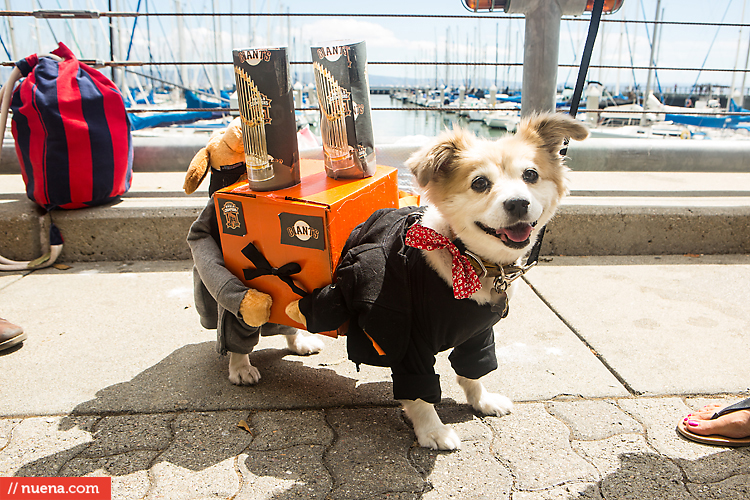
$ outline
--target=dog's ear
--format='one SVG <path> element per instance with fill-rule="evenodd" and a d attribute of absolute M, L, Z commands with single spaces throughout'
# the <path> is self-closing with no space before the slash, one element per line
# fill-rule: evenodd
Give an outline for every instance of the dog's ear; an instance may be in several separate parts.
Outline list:
<path fill-rule="evenodd" d="M 589 134 L 585 126 L 581 123 L 568 115 L 559 113 L 535 113 L 524 118 L 519 125 L 517 135 L 525 139 L 538 144 L 542 148 L 553 154 L 557 154 L 563 146 L 566 139 L 584 140 Z"/>
<path fill-rule="evenodd" d="M 435 142 L 417 151 L 405 162 L 417 180 L 420 187 L 424 187 L 431 181 L 437 177 L 449 173 L 453 168 L 453 162 L 462 152 L 470 148 L 474 140 L 472 134 L 460 128 L 452 130 L 447 130 L 439 136 Z"/>

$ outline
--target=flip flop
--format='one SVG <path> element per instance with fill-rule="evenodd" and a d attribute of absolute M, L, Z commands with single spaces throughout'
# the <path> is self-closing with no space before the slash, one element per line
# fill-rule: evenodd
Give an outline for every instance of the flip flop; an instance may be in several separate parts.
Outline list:
<path fill-rule="evenodd" d="M 743 438 L 734 438 L 718 435 L 710 435 L 706 436 L 696 434 L 690 431 L 686 421 L 683 420 L 678 423 L 677 430 L 681 435 L 690 440 L 704 444 L 739 447 L 740 446 L 750 446 L 750 436 Z M 724 408 L 712 415 L 711 420 L 715 419 L 732 412 L 742 410 L 750 410 L 750 398 L 744 400 Z"/>

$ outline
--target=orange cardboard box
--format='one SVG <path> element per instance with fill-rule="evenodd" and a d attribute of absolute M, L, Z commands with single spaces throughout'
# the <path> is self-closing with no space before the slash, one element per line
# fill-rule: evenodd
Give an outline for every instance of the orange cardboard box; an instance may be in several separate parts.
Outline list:
<path fill-rule="evenodd" d="M 374 176 L 362 179 L 331 179 L 325 174 L 323 160 L 301 160 L 301 183 L 289 188 L 265 192 L 251 191 L 245 181 L 217 191 L 214 196 L 225 266 L 247 286 L 270 294 L 273 299 L 270 322 L 305 328 L 285 315 L 285 308 L 289 303 L 314 290 L 333 282 L 335 269 L 346 241 L 352 230 L 379 208 L 398 208 L 397 169 L 379 165 Z M 331 336 L 336 337 L 338 332 L 326 332 Z"/>

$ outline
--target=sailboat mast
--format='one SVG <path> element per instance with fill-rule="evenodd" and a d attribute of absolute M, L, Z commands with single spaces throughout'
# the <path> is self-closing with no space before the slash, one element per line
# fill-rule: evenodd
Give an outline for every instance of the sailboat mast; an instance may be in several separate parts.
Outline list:
<path fill-rule="evenodd" d="M 216 8 L 217 0 L 213 0 L 212 5 L 214 15 L 212 15 L 214 36 L 214 53 L 215 69 L 215 79 L 216 85 L 214 89 L 214 93 L 217 97 L 221 97 L 220 89 L 223 88 L 222 71 L 219 62 L 219 53 L 223 53 L 223 49 L 221 47 L 221 35 L 220 31 L 221 27 L 221 19 L 215 15 L 216 13 Z M 218 27 L 216 26 L 218 21 Z"/>
<path fill-rule="evenodd" d="M 179 62 L 184 63 L 185 59 L 184 46 L 185 48 L 184 37 L 184 29 L 181 5 L 181 0 L 174 0 L 175 12 L 178 14 L 176 18 L 176 24 L 178 40 L 178 46 Z M 189 86 L 189 82 L 187 72 L 187 68 L 184 64 L 183 65 L 178 66 L 178 75 L 181 85 Z"/>
<path fill-rule="evenodd" d="M 7 17 L 7 21 L 9 30 L 10 39 L 12 56 L 13 60 L 18 60 L 19 56 L 18 48 L 17 48 L 13 22 L 11 17 Z M 10 0 L 5 0 L 6 10 L 11 11 Z"/>
<path fill-rule="evenodd" d="M 735 86 L 736 72 L 738 64 L 741 47 L 742 37 L 742 23 L 744 23 L 745 11 L 747 0 L 744 0 L 743 5 L 740 25 L 735 59 L 730 88 L 730 92 L 727 101 L 727 109 L 729 109 L 732 100 L 734 96 L 735 90 Z M 743 91 L 740 92 L 742 101 L 742 94 L 744 90 L 744 81 L 743 82 Z M 738 105 L 742 106 L 742 102 Z M 744 74 L 742 79 L 744 80 Z"/>
<path fill-rule="evenodd" d="M 661 0 L 657 0 L 655 20 L 651 42 L 651 49 L 649 61 L 649 67 L 646 86 L 643 96 L 643 108 L 644 112 L 641 118 L 640 125 L 645 127 L 647 120 L 647 115 L 648 99 L 651 92 L 653 73 L 653 68 L 655 64 L 655 51 L 657 43 L 657 34 L 659 17 L 661 10 Z"/>

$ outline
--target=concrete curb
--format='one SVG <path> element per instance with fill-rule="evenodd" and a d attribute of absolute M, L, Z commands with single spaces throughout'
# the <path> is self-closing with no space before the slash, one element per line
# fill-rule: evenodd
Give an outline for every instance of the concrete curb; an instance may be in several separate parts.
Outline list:
<path fill-rule="evenodd" d="M 573 186 L 580 186 L 564 201 L 550 225 L 542 253 L 548 255 L 634 255 L 699 253 L 704 254 L 750 253 L 750 189 L 750 173 L 664 173 L 572 172 Z M 191 257 L 185 240 L 189 227 L 207 202 L 206 185 L 189 197 L 180 191 L 183 176 L 182 172 L 160 173 L 140 172 L 135 177 L 133 189 L 118 202 L 104 206 L 71 211 L 52 211 L 50 216 L 66 239 L 61 261 L 152 260 L 185 259 Z M 20 175 L 3 175 L 0 190 L 0 253 L 11 260 L 28 260 L 38 257 L 49 232 L 41 210 L 26 198 Z"/>

